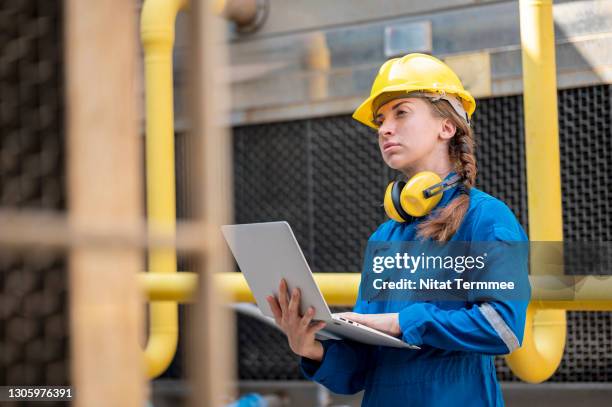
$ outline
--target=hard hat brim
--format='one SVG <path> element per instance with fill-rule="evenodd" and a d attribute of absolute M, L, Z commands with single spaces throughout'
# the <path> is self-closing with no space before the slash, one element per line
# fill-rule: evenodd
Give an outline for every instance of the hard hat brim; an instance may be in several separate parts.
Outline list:
<path fill-rule="evenodd" d="M 354 119 L 363 124 L 374 129 L 378 128 L 373 121 L 373 110 L 372 104 L 376 98 L 386 93 L 395 92 L 404 92 L 407 94 L 411 92 L 418 91 L 440 93 L 445 93 L 451 95 L 455 95 L 459 98 L 470 119 L 475 109 L 476 104 L 474 99 L 466 90 L 448 87 L 434 88 L 430 86 L 422 86 L 422 84 L 400 84 L 386 87 L 379 92 L 369 97 L 357 107 L 352 116 Z"/>

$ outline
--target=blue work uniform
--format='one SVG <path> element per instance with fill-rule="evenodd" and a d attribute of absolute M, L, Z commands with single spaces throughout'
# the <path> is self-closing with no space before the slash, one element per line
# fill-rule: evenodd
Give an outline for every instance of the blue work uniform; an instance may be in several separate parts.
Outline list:
<path fill-rule="evenodd" d="M 302 357 L 299 365 L 305 377 L 320 383 L 336 394 L 353 394 L 365 389 L 362 406 L 503 406 L 504 402 L 496 374 L 493 355 L 508 354 L 521 346 L 528 301 L 461 302 L 457 301 L 436 302 L 364 301 L 359 296 L 353 310 L 361 314 L 398 313 L 403 341 L 420 346 L 420 351 L 368 345 L 348 340 L 323 340 L 324 356 L 321 363 Z M 469 209 L 451 241 L 528 241 L 527 235 L 511 210 L 500 200 L 475 188 L 471 188 Z M 426 217 L 411 223 L 400 223 L 390 219 L 379 226 L 368 241 L 416 241 L 416 225 Z M 444 206 L 460 194 L 456 186 L 445 191 L 437 207 Z M 445 179 L 455 174 L 451 172 Z"/>

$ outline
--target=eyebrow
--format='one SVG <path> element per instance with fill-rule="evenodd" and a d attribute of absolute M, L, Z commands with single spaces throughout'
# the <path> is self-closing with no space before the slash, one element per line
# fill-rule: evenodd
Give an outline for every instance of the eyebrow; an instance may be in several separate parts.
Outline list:
<path fill-rule="evenodd" d="M 403 100 L 393 106 L 391 110 L 393 111 L 395 110 L 401 105 L 405 103 L 411 103 L 411 101 L 409 100 Z M 385 116 L 381 113 L 379 113 L 375 118 L 374 120 L 376 120 L 382 116 L 384 117 Z"/>

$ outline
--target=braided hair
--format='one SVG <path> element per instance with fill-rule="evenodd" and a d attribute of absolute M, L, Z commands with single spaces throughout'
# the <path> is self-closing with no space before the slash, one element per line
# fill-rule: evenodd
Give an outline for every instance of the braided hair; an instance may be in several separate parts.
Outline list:
<path fill-rule="evenodd" d="M 459 116 L 448 102 L 444 100 L 433 101 L 427 98 L 432 112 L 437 117 L 450 119 L 456 125 L 456 133 L 449 141 L 449 156 L 455 171 L 463 180 L 458 187 L 460 195 L 454 199 L 447 205 L 434 211 L 431 216 L 417 226 L 417 236 L 443 242 L 449 240 L 459 228 L 470 204 L 470 190 L 475 184 L 477 169 L 476 161 L 474 153 L 475 143 L 472 129 L 463 118 Z"/>

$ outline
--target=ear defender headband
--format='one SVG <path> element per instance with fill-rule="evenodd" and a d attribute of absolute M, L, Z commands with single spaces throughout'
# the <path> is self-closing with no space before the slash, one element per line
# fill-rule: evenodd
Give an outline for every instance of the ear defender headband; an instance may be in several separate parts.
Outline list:
<path fill-rule="evenodd" d="M 415 218 L 422 217 L 430 213 L 437 205 L 442 197 L 442 192 L 461 182 L 462 178 L 458 175 L 455 175 L 448 180 L 442 181 L 438 174 L 428 171 L 424 171 L 416 174 L 407 181 L 392 181 L 386 188 L 384 199 L 384 205 L 385 211 L 390 218 L 399 222 L 411 222 Z M 461 193 L 465 193 L 464 187 Z"/>

